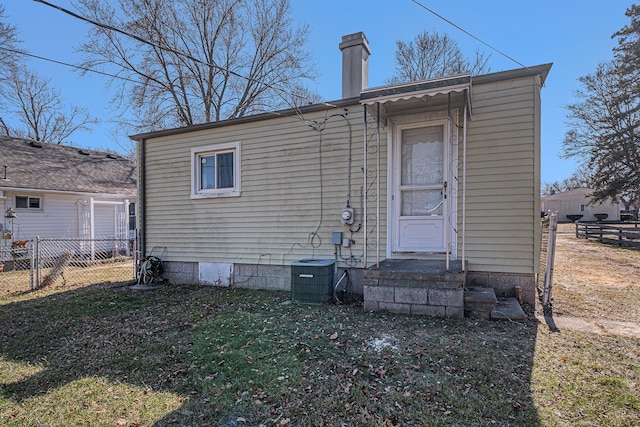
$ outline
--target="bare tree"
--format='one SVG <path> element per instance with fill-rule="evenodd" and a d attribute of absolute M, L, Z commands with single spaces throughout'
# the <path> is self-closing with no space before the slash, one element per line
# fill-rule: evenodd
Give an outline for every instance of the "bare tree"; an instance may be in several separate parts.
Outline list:
<path fill-rule="evenodd" d="M 21 55 L 24 51 L 19 48 L 18 32 L 16 27 L 7 23 L 4 7 L 0 5 L 0 95 L 0 105 L 2 113 L 0 117 L 0 133 L 8 136 L 21 137 L 44 142 L 53 142 L 58 143 L 65 142 L 75 131 L 87 129 L 87 125 L 95 123 L 95 119 L 90 118 L 86 110 L 74 107 L 65 111 L 59 92 L 52 88 L 50 81 L 29 70 L 22 64 Z"/>
<path fill-rule="evenodd" d="M 0 72 L 2 72 L 17 62 L 17 56 L 16 52 L 19 52 L 18 46 L 17 31 L 16 27 L 9 24 L 5 21 L 7 18 L 4 6 L 0 5 Z"/>
<path fill-rule="evenodd" d="M 315 72 L 303 47 L 308 31 L 307 26 L 292 28 L 289 0 L 121 0 L 117 9 L 101 0 L 79 0 L 83 13 L 97 25 L 91 31 L 89 40 L 80 47 L 86 56 L 85 67 L 106 69 L 123 79 L 111 80 L 119 89 L 113 100 L 123 110 L 129 108 L 136 116 L 136 130 L 149 130 L 229 119 L 284 106 L 305 80 L 315 78 Z"/>
<path fill-rule="evenodd" d="M 624 76 L 625 83 L 629 85 L 631 90 L 638 92 L 640 89 L 640 5 L 633 4 L 627 10 L 625 14 L 632 21 L 612 36 L 617 39 L 618 45 L 614 50 L 618 68 L 620 74 Z"/>
<path fill-rule="evenodd" d="M 579 158 L 589 172 L 591 185 L 594 190 L 591 200 L 598 201 L 612 200 L 622 202 L 627 210 L 640 205 L 640 33 L 640 5 L 632 5 L 625 13 L 632 21 L 612 36 L 618 40 L 618 45 L 614 50 L 614 60 L 600 64 L 594 73 L 580 78 L 582 88 L 577 94 L 581 101 L 568 106 L 569 111 L 570 127 L 563 143 L 564 155 Z"/>
<path fill-rule="evenodd" d="M 491 56 L 479 51 L 475 51 L 475 58 L 469 60 L 465 58 L 457 42 L 446 34 L 442 35 L 437 32 L 422 31 L 415 39 L 408 42 L 396 41 L 397 49 L 395 53 L 396 68 L 395 73 L 387 82 L 393 84 L 422 80 L 465 73 L 478 74 L 489 71 L 488 61 Z"/>
<path fill-rule="evenodd" d="M 636 205 L 640 200 L 640 118 L 639 113 L 640 95 L 631 89 L 627 82 L 627 76 L 620 73 L 621 69 L 613 63 L 601 63 L 595 73 L 579 78 L 583 88 L 576 92 L 581 101 L 568 106 L 569 114 L 569 129 L 563 142 L 563 156 L 568 157 L 575 157 L 583 162 L 582 167 L 589 171 L 590 181 L 594 190 L 591 198 L 595 201 L 621 201 L 628 210 L 630 205 Z"/>
<path fill-rule="evenodd" d="M 7 135 L 21 137 L 43 142 L 60 143 L 65 142 L 75 131 L 88 129 L 88 125 L 97 123 L 97 120 L 91 118 L 86 110 L 76 107 L 65 110 L 59 92 L 51 87 L 50 80 L 42 77 L 23 66 L 15 65 L 8 70 L 8 75 L 2 79 L 3 92 L 5 96 L 5 102 L 13 108 L 13 116 L 22 126 L 9 126 L 3 121 L 3 127 Z"/>
<path fill-rule="evenodd" d="M 17 31 L 16 27 L 4 22 L 7 18 L 5 11 L 4 6 L 0 5 L 0 78 L 7 76 L 7 71 L 18 62 L 18 46 Z M 3 113 L 0 117 L 0 132 L 6 136 L 10 136 L 11 128 L 7 123 L 5 117 L 5 113 L 8 107 L 6 103 L 3 85 L 0 84 L 0 109 Z"/>
<path fill-rule="evenodd" d="M 569 129 L 563 143 L 564 156 L 578 158 L 583 164 L 583 168 L 589 171 L 591 186 L 594 190 L 592 197 L 593 201 L 618 201 L 624 204 L 626 209 L 640 206 L 640 69 L 640 6 L 633 5 L 625 12 L 632 22 L 613 35 L 618 41 L 613 60 L 599 65 L 595 72 L 580 78 L 581 88 L 576 95 L 581 100 L 568 106 L 569 114 Z"/>
<path fill-rule="evenodd" d="M 560 192 L 568 191 L 579 188 L 591 188 L 591 178 L 586 170 L 582 169 L 579 169 L 568 178 L 564 179 L 561 181 L 556 181 L 549 183 L 547 182 L 543 183 L 541 194 L 543 197 Z"/>

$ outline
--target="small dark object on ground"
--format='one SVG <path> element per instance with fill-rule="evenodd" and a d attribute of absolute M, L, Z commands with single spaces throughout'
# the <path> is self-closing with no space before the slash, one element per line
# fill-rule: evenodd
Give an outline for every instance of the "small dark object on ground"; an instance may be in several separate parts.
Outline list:
<path fill-rule="evenodd" d="M 608 214 L 604 213 L 596 213 L 598 214 L 594 214 L 594 215 L 598 221 L 599 222 L 605 220 L 608 216 Z"/>

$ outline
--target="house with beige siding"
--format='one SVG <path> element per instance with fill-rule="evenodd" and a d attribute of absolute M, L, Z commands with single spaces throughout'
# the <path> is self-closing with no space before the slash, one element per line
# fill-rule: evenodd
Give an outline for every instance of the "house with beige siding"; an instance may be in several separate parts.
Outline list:
<path fill-rule="evenodd" d="M 163 247 L 165 278 L 172 283 L 195 283 L 265 289 L 319 292 L 320 299 L 343 289 L 364 295 L 366 309 L 444 316 L 464 316 L 466 290 L 477 287 L 495 289 L 498 295 L 517 296 L 523 301 L 534 303 L 540 244 L 540 93 L 551 64 L 475 76 L 462 75 L 376 88 L 367 88 L 369 45 L 363 33 L 356 33 L 342 38 L 343 99 L 248 117 L 132 135 L 138 146 L 141 250 L 148 255 L 154 248 Z M 328 294 L 321 276 L 330 282 Z M 325 266 L 332 272 L 323 276 Z"/>

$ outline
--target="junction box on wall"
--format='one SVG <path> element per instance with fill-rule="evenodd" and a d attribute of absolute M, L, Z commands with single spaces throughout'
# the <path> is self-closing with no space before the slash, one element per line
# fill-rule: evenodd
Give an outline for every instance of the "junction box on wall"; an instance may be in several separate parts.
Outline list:
<path fill-rule="evenodd" d="M 338 232 L 340 231 L 336 232 L 332 232 L 332 244 L 337 245 L 342 244 L 342 232 Z"/>
<path fill-rule="evenodd" d="M 332 243 L 335 245 L 341 245 L 346 248 L 352 247 L 350 246 L 355 243 L 355 241 L 349 238 L 343 238 L 343 233 L 341 232 L 332 232 Z"/>

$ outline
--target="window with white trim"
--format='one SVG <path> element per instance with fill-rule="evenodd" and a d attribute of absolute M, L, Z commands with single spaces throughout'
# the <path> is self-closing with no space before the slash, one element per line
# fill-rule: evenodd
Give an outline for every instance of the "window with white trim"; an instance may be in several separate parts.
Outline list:
<path fill-rule="evenodd" d="M 240 196 L 240 143 L 219 144 L 191 149 L 192 188 L 191 198 L 223 197 Z"/>
<path fill-rule="evenodd" d="M 42 210 L 42 201 L 41 197 L 27 196 L 23 196 L 15 195 L 15 209 L 26 210 Z"/>

